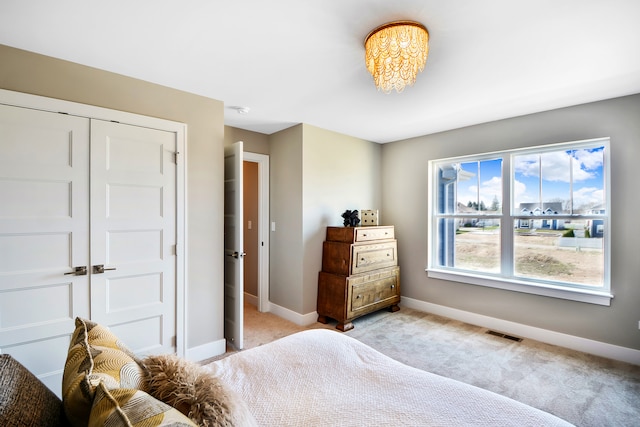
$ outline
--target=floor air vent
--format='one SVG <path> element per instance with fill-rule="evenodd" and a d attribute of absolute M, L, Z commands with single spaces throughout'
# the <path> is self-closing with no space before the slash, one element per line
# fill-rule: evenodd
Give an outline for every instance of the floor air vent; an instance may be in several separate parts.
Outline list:
<path fill-rule="evenodd" d="M 507 339 L 518 342 L 520 342 L 524 339 L 517 337 L 498 332 L 490 330 L 489 329 L 486 333 L 491 335 Z"/>

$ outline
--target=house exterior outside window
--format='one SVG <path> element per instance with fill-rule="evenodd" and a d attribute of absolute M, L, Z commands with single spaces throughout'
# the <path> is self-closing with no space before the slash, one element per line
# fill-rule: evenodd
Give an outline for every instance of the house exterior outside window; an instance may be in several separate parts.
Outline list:
<path fill-rule="evenodd" d="M 610 260 L 609 241 L 610 217 L 609 138 L 590 140 L 429 161 L 429 231 L 427 272 L 431 277 L 605 305 L 610 305 L 611 296 L 609 273 Z"/>

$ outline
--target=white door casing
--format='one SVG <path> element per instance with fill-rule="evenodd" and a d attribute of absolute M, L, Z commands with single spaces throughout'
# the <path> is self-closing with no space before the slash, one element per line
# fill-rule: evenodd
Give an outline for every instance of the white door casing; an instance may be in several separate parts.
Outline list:
<path fill-rule="evenodd" d="M 12 354 L 56 392 L 60 393 L 61 376 L 74 318 L 79 316 L 98 320 L 110 327 L 133 349 L 141 353 L 175 351 L 182 356 L 185 350 L 184 293 L 185 270 L 184 235 L 186 125 L 178 123 L 69 102 L 0 90 L 0 143 L 3 154 L 0 158 L 0 249 L 0 352 Z M 110 218 L 102 221 L 91 219 L 91 225 L 102 228 L 102 242 L 89 240 L 89 158 L 90 121 L 87 117 L 122 121 L 164 131 L 136 128 L 144 134 L 157 133 L 164 141 L 159 144 L 146 141 L 138 135 L 129 138 L 128 155 L 122 156 L 124 145 L 102 153 L 112 169 L 130 168 L 127 173 L 110 174 L 106 192 L 100 197 Z M 103 254 L 106 269 L 113 260 L 122 265 L 119 269 L 93 274 L 91 270 Z M 129 256 L 136 245 L 131 245 L 131 232 L 147 236 L 147 242 L 138 241 L 137 261 Z M 166 182 L 155 182 L 139 170 L 148 170 L 153 163 Z M 156 150 L 152 160 L 140 155 L 143 149 Z M 82 266 L 87 266 L 87 275 L 67 274 Z M 128 125 L 105 122 L 109 132 Z M 155 209 L 155 214 L 144 221 L 141 216 Z M 140 157 L 139 167 L 132 167 L 134 157 Z M 90 241 L 95 247 L 92 253 L 94 260 L 89 259 Z M 157 268 L 161 258 L 169 267 Z M 172 310 L 163 313 L 159 307 L 164 305 Z M 62 114 L 30 109 L 69 112 Z M 138 312 L 138 321 L 134 320 L 131 312 Z M 100 290 L 102 296 L 91 303 Z M 152 251 L 149 241 L 157 244 Z M 102 151 L 92 148 L 92 154 Z M 96 131 L 102 126 L 94 123 Z M 134 283 L 138 287 L 131 293 Z"/>
<path fill-rule="evenodd" d="M 224 270 L 224 282 L 225 286 L 224 295 L 224 335 L 226 340 L 238 350 L 243 349 L 244 275 L 243 218 L 243 144 L 241 140 L 230 146 L 225 147 L 224 191 L 225 195 L 224 204 L 224 249 L 225 253 Z"/>

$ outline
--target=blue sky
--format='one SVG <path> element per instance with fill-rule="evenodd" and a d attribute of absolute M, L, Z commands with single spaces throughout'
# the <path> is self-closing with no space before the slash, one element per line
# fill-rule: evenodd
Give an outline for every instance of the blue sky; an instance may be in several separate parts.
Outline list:
<path fill-rule="evenodd" d="M 562 150 L 532 155 L 525 154 L 514 156 L 513 163 L 515 178 L 513 193 L 516 208 L 521 203 L 538 202 L 540 198 L 540 185 L 542 185 L 542 202 L 561 201 L 565 204 L 571 199 L 571 186 L 570 165 L 573 164 L 573 199 L 575 208 L 598 205 L 604 203 L 604 176 L 603 172 L 604 148 L 600 148 L 569 151 Z M 466 205 L 470 201 L 476 201 L 479 193 L 479 199 L 489 208 L 496 196 L 502 206 L 502 178 L 501 168 L 502 162 L 498 159 L 460 164 L 463 170 L 473 174 L 473 178 L 458 181 L 458 201 Z M 540 159 L 543 165 L 540 169 Z M 542 172 L 542 180 L 539 179 Z"/>

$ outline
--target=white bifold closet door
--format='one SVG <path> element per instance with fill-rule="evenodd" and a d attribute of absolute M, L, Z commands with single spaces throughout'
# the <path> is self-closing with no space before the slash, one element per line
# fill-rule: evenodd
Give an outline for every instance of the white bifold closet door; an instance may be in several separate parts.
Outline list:
<path fill-rule="evenodd" d="M 171 132 L 36 110 L 0 105 L 0 286 L 0 352 L 11 354 L 33 372 L 59 395 L 64 364 L 75 317 L 84 317 L 108 326 L 137 354 L 175 352 L 176 318 L 176 134 Z"/>

